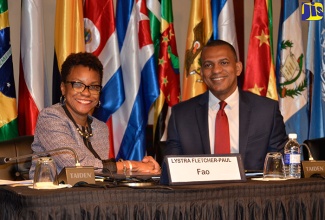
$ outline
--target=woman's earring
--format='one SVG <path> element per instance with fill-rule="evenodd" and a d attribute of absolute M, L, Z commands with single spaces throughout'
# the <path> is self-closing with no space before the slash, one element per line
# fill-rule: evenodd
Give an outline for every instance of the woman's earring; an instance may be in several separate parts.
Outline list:
<path fill-rule="evenodd" d="M 64 95 L 61 95 L 60 99 L 60 103 L 63 104 L 64 104 L 66 100 Z"/>
<path fill-rule="evenodd" d="M 101 106 L 101 102 L 99 100 L 96 106 L 96 108 L 99 108 Z"/>

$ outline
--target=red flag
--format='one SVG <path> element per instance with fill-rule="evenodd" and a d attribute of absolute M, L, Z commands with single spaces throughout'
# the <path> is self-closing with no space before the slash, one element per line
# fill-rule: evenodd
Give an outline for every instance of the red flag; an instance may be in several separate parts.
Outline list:
<path fill-rule="evenodd" d="M 274 66 L 273 53 L 273 47 L 272 36 L 273 32 L 272 19 L 272 0 L 255 0 L 253 21 L 252 26 L 248 51 L 248 55 L 247 59 L 245 76 L 244 77 L 243 90 L 247 90 L 259 95 L 268 97 L 276 100 L 278 99 L 276 87 L 276 82 Z"/>

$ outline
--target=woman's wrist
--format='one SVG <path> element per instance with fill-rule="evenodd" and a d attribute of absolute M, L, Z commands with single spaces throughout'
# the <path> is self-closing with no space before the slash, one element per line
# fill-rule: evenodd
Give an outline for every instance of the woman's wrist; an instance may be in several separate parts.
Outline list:
<path fill-rule="evenodd" d="M 129 167 L 129 171 L 132 172 L 133 171 L 132 167 L 133 169 L 132 162 L 128 160 L 127 163 L 128 161 Z"/>
<path fill-rule="evenodd" d="M 122 170 L 125 175 L 127 170 L 127 169 L 125 161 L 122 159 L 117 160 L 123 164 Z"/>
<path fill-rule="evenodd" d="M 127 172 L 125 171 L 130 171 L 130 172 L 134 171 L 134 170 L 136 166 L 133 162 L 134 162 L 134 161 L 119 159 L 117 163 L 116 162 L 117 166 L 117 170 L 120 171 Z"/>

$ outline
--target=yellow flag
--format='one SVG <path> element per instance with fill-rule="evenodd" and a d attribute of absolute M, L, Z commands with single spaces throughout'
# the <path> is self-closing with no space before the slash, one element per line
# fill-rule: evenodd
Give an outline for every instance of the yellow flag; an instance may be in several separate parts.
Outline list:
<path fill-rule="evenodd" d="M 84 26 L 83 15 L 83 9 L 82 0 L 57 0 L 56 5 L 55 28 L 55 37 L 54 42 L 55 52 L 53 74 L 53 81 L 52 100 L 53 104 L 58 102 L 61 94 L 60 89 L 60 74 L 61 66 L 64 61 L 69 54 L 72 53 L 82 52 L 85 51 Z"/>
<path fill-rule="evenodd" d="M 183 101 L 198 95 L 206 91 L 206 86 L 201 78 L 200 71 L 201 67 L 200 62 L 200 57 L 201 51 L 203 46 L 207 43 L 211 36 L 213 31 L 212 24 L 210 0 L 192 0 L 189 25 L 188 28 L 185 57 L 185 61 L 183 79 L 183 95 L 182 99 Z"/>
<path fill-rule="evenodd" d="M 57 0 L 56 10 L 55 31 L 55 47 L 58 63 L 59 69 L 61 69 L 61 65 L 69 54 L 73 52 L 81 52 L 85 51 L 84 27 L 83 14 L 82 0 Z"/>

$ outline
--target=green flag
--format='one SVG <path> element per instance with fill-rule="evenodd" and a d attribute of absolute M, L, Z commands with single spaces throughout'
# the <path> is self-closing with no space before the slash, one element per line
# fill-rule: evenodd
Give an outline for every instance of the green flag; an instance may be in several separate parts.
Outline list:
<path fill-rule="evenodd" d="M 7 140 L 18 136 L 17 108 L 14 78 L 13 72 L 12 53 L 10 41 L 10 33 L 8 11 L 8 7 L 7 0 L 0 0 L 0 141 Z"/>

